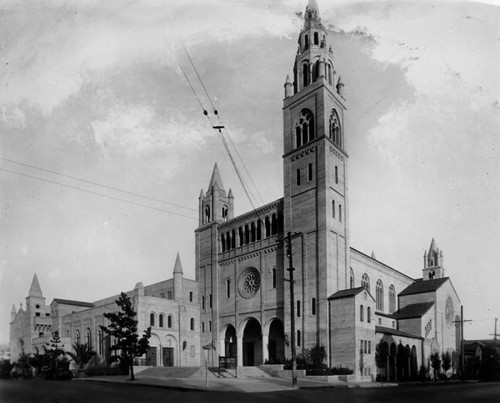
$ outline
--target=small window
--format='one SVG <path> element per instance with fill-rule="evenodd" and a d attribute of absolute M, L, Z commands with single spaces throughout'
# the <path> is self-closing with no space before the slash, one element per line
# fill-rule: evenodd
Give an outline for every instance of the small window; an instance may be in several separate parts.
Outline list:
<path fill-rule="evenodd" d="M 332 216 L 334 219 L 336 215 L 335 212 L 335 202 L 336 201 L 332 200 Z"/>
<path fill-rule="evenodd" d="M 196 354 L 195 346 L 193 345 L 191 345 L 190 350 L 191 358 L 194 358 Z"/>
<path fill-rule="evenodd" d="M 314 315 L 316 314 L 316 298 L 312 298 L 311 307 L 311 314 Z"/>
<path fill-rule="evenodd" d="M 311 163 L 309 164 L 308 165 L 308 180 L 311 181 L 313 180 L 313 164 Z"/>
<path fill-rule="evenodd" d="M 46 313 L 45 316 L 48 317 L 50 316 L 50 313 Z"/>
<path fill-rule="evenodd" d="M 209 321 L 209 330 L 211 333 L 212 329 L 212 321 Z"/>
<path fill-rule="evenodd" d="M 193 332 L 195 329 L 195 320 L 196 319 L 192 318 L 190 320 L 190 328 Z"/>
<path fill-rule="evenodd" d="M 363 340 L 360 340 L 360 352 L 363 353 L 363 347 L 364 345 Z"/>
<path fill-rule="evenodd" d="M 363 322 L 364 320 L 364 309 L 363 305 L 360 305 L 360 321 Z"/>
<path fill-rule="evenodd" d="M 366 355 L 367 351 L 367 342 L 368 341 L 364 340 L 364 352 Z"/>
<path fill-rule="evenodd" d="M 40 317 L 40 312 L 36 312 L 35 315 L 36 317 Z"/>
<path fill-rule="evenodd" d="M 297 330 L 297 343 L 296 343 L 299 348 L 301 344 L 301 331 L 299 330 Z"/>
<path fill-rule="evenodd" d="M 371 341 L 368 341 L 368 354 L 371 354 Z"/>
<path fill-rule="evenodd" d="M 275 289 L 276 289 L 277 285 L 277 272 L 276 268 L 273 268 L 272 271 L 272 288 Z"/>
<path fill-rule="evenodd" d="M 318 45 L 319 43 L 319 39 L 318 32 L 314 32 L 314 45 Z"/>
<path fill-rule="evenodd" d="M 165 298 L 165 294 L 163 293 L 161 293 L 160 296 L 160 298 Z"/>
<path fill-rule="evenodd" d="M 167 319 L 167 326 L 168 328 L 172 328 L 172 317 L 170 314 Z"/>
<path fill-rule="evenodd" d="M 301 309 L 301 304 L 300 300 L 297 300 L 297 317 L 300 317 L 301 316 L 300 307 Z"/>
<path fill-rule="evenodd" d="M 205 322 L 202 322 L 202 330 L 201 330 L 203 334 L 205 331 Z"/>
<path fill-rule="evenodd" d="M 370 323 L 371 323 L 371 308 L 369 307 L 367 307 L 367 322 Z"/>
<path fill-rule="evenodd" d="M 226 297 L 229 298 L 230 298 L 230 293 L 231 283 L 230 279 L 226 279 Z"/>
<path fill-rule="evenodd" d="M 189 301 L 192 302 L 193 302 L 193 292 L 191 292 L 193 291 L 189 292 Z"/>
<path fill-rule="evenodd" d="M 164 316 L 162 313 L 159 317 L 159 327 L 162 327 L 160 328 L 164 327 Z"/>
<path fill-rule="evenodd" d="M 335 166 L 335 183 L 338 184 L 338 168 L 339 167 Z"/>
<path fill-rule="evenodd" d="M 150 315 L 150 326 L 155 326 L 155 315 L 156 314 L 152 313 Z"/>
<path fill-rule="evenodd" d="M 296 174 L 296 182 L 297 186 L 300 186 L 300 169 L 297 169 Z"/>
<path fill-rule="evenodd" d="M 167 299 L 172 299 L 172 291 L 168 291 L 167 294 Z"/>
<path fill-rule="evenodd" d="M 339 203 L 339 221 L 342 222 L 342 207 Z"/>
<path fill-rule="evenodd" d="M 212 308 L 212 294 L 210 294 L 209 297 L 209 307 Z"/>
<path fill-rule="evenodd" d="M 378 318 L 378 324 L 381 325 L 382 323 L 382 322 L 381 318 Z"/>
<path fill-rule="evenodd" d="M 205 296 L 202 296 L 202 309 L 205 309 Z"/>

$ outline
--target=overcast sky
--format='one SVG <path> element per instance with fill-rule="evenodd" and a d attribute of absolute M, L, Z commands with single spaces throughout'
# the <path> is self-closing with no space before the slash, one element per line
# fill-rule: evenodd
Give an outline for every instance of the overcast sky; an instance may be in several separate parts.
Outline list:
<path fill-rule="evenodd" d="M 92 301 L 131 289 L 138 281 L 148 284 L 170 278 L 179 251 L 186 276 L 194 279 L 194 234 L 200 189 L 208 186 L 214 162 L 218 162 L 226 190 L 233 188 L 236 215 L 251 208 L 220 140 L 203 114 L 179 67 L 179 62 L 203 94 L 180 43 L 184 42 L 265 204 L 283 196 L 282 169 L 282 114 L 283 84 L 287 74 L 291 74 L 302 22 L 297 13 L 304 12 L 307 0 L 211 1 L 59 1 L 31 2 L 3 0 L 0 4 L 0 272 L 0 342 L 8 342 L 10 310 L 25 299 L 35 272 L 49 305 L 54 297 Z M 499 163 L 500 93 L 498 67 L 500 63 L 500 9 L 497 5 L 468 2 L 356 2 L 318 0 L 320 13 L 335 55 L 335 69 L 343 78 L 348 106 L 345 134 L 349 155 L 350 245 L 413 277 L 421 277 L 424 253 L 433 237 L 443 251 L 445 267 L 463 303 L 466 317 L 475 321 L 465 326 L 465 338 L 486 338 L 493 330 L 495 316 L 500 317 L 498 286 L 500 282 L 500 174 Z M 142 199 L 140 195 L 171 203 Z M 21 164 L 61 173 L 67 177 Z M 200 100 L 209 108 L 209 101 L 204 97 Z M 137 194 L 122 193 L 109 187 Z"/>

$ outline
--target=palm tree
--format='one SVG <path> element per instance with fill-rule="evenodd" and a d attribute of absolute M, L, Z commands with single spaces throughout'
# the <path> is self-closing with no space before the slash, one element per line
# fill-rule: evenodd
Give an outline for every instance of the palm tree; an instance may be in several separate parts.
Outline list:
<path fill-rule="evenodd" d="M 77 343 L 72 345 L 74 352 L 67 352 L 75 362 L 80 370 L 83 370 L 85 366 L 89 361 L 96 353 L 87 343 L 83 344 Z"/>

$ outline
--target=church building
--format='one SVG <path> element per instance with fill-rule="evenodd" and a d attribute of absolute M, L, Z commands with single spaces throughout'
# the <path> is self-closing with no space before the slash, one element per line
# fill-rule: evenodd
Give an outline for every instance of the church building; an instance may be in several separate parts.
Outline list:
<path fill-rule="evenodd" d="M 219 357 L 231 357 L 239 367 L 282 363 L 291 357 L 292 342 L 300 358 L 315 346 L 325 347 L 327 366 L 332 367 L 348 367 L 359 377 L 375 377 L 378 372 L 391 381 L 415 377 L 422 366 L 430 368 L 429 357 L 433 352 L 457 354 L 460 347 L 460 300 L 449 277 L 445 276 L 443 254 L 433 239 L 424 257 L 421 278 L 415 279 L 350 246 L 348 162 L 349 129 L 345 125 L 347 94 L 335 63 L 334 53 L 315 0 L 310 0 L 306 8 L 291 77 L 287 76 L 284 86 L 283 115 L 283 197 L 235 217 L 235 198 L 231 189 L 227 191 L 216 163 L 207 188 L 199 194 L 199 222 L 195 232 L 195 280 L 184 279 L 179 256 L 170 280 L 148 286 L 139 283 L 129 294 L 138 313 L 140 333 L 148 326 L 152 327 L 151 349 L 141 364 L 167 366 L 200 366 L 202 346 L 216 346 L 208 351 L 210 365 L 218 365 Z M 68 344 L 87 340 L 104 359 L 110 342 L 103 339 L 98 326 L 105 323 L 102 314 L 113 309 L 116 296 L 91 303 L 56 299 L 47 307 L 35 275 L 25 309 L 13 310 L 11 324 L 11 353 L 14 361 L 19 352 L 17 341 L 22 336 L 26 353 L 35 352 L 37 340 L 57 330 Z M 376 346 L 387 352 L 387 364 L 378 368 L 375 363 Z"/>

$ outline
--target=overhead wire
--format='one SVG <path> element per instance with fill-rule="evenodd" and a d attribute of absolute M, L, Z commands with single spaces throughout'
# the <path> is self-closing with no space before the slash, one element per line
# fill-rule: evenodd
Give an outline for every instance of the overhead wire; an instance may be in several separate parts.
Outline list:
<path fill-rule="evenodd" d="M 45 172 L 89 184 L 107 189 L 126 194 L 161 203 L 179 208 L 192 211 L 198 212 L 198 210 L 188 207 L 173 203 L 143 195 L 133 192 L 121 189 L 111 186 L 98 183 L 74 176 L 62 173 L 52 170 L 9 159 L 7 158 L 0 157 L 0 160 L 8 162 L 14 164 Z"/>
<path fill-rule="evenodd" d="M 0 171 L 2 171 L 21 176 L 61 186 L 91 194 L 107 198 L 113 200 L 119 201 L 133 205 L 158 211 L 182 217 L 194 220 L 197 220 L 197 218 L 180 213 L 175 212 L 150 206 L 132 201 L 119 198 L 114 196 L 108 195 L 83 188 L 51 180 L 20 172 L 11 170 L 4 168 L 0 167 Z"/>
<path fill-rule="evenodd" d="M 227 129 L 223 123 L 216 107 L 210 96 L 206 87 L 187 49 L 182 41 L 180 41 L 188 59 L 196 75 L 213 110 L 214 115 L 216 116 L 220 124 L 221 125 L 214 125 L 194 88 L 192 83 L 179 62 L 181 69 L 189 85 L 202 109 L 204 114 L 208 119 L 212 127 L 218 132 L 224 147 L 231 161 L 245 193 L 253 209 L 255 209 L 254 200 L 257 200 L 250 193 L 246 181 L 240 171 L 222 131 L 223 128 L 231 144 L 235 150 L 238 157 L 262 203 L 262 199 L 242 158 L 232 140 Z"/>

